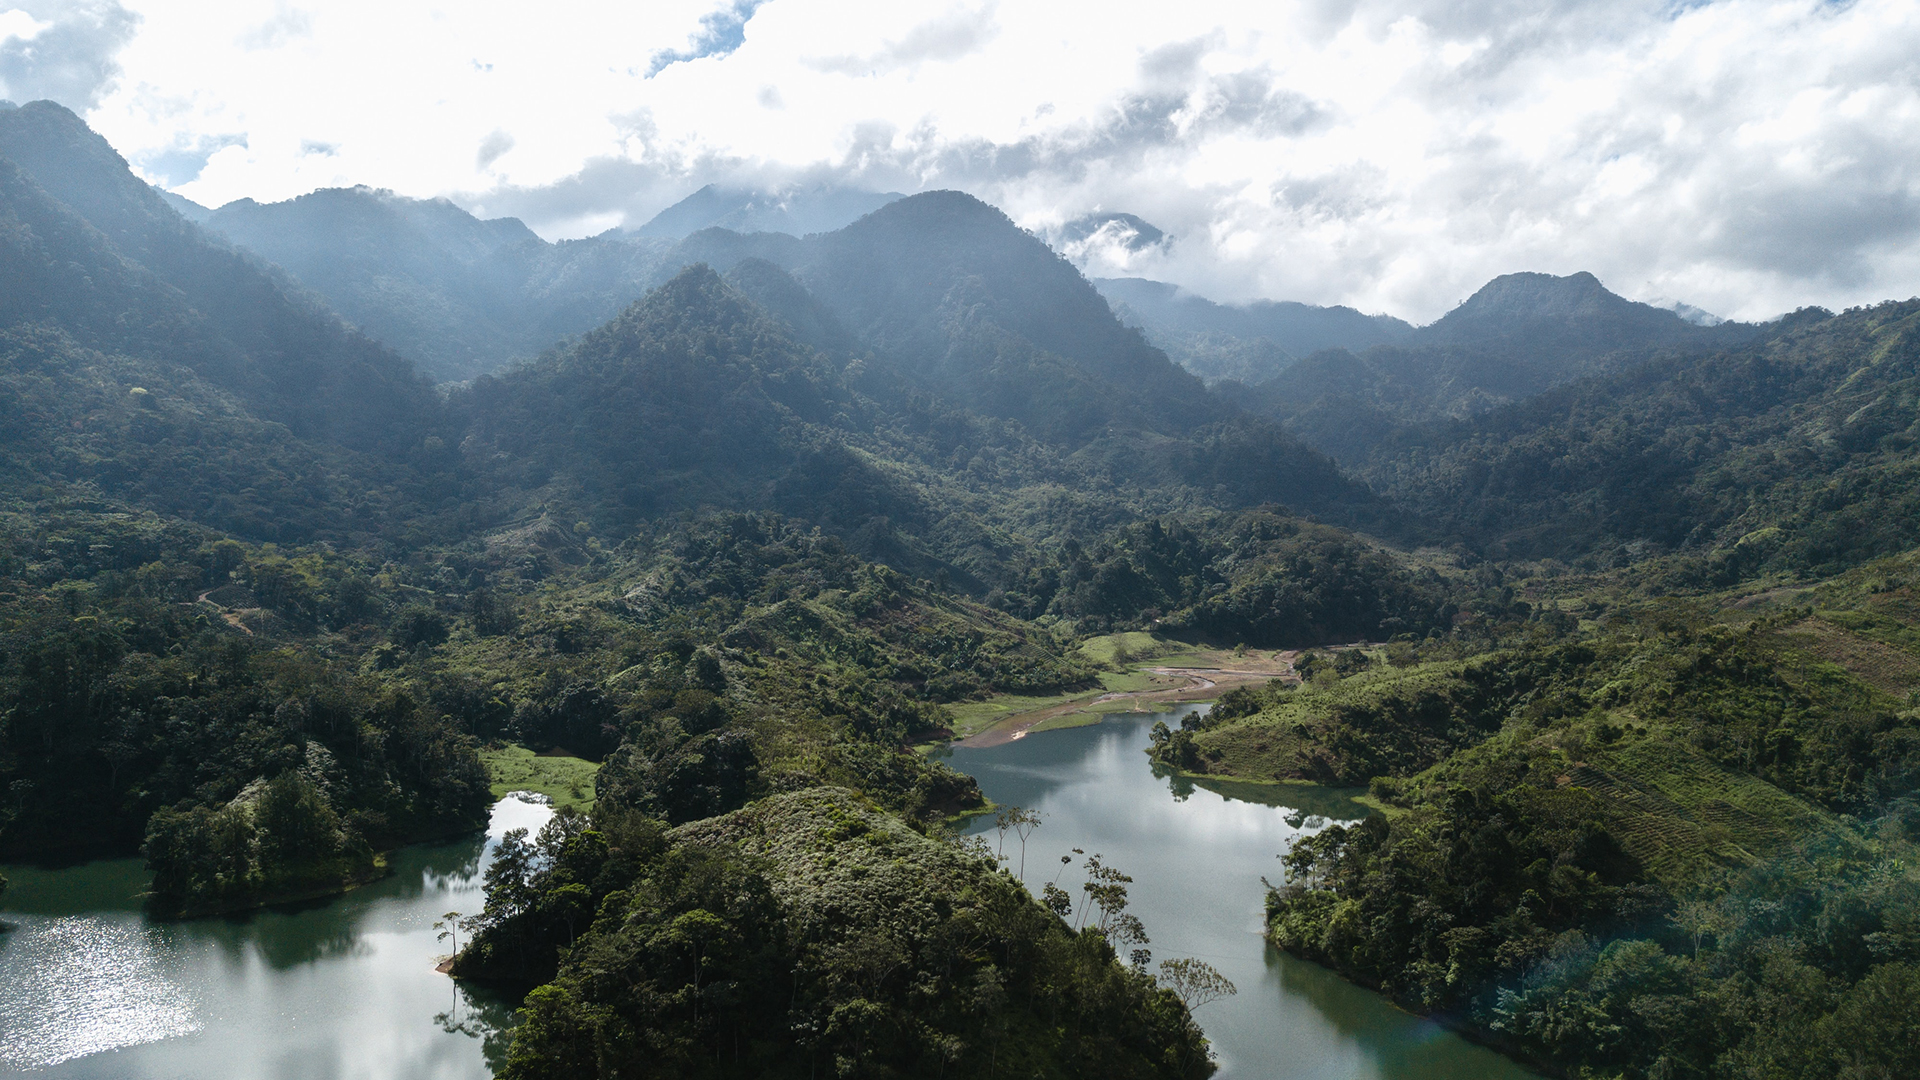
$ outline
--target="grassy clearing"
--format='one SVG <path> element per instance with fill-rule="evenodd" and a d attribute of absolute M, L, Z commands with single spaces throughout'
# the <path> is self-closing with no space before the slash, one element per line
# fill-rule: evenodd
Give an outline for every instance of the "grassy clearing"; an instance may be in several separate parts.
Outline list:
<path fill-rule="evenodd" d="M 1157 674 L 1141 666 L 1129 671 L 1100 673 L 1101 689 L 1047 696 L 999 695 L 983 701 L 956 704 L 948 707 L 954 717 L 953 734 L 956 739 L 963 739 L 986 730 L 1012 717 L 1079 704 L 1079 708 L 1045 719 L 1029 730 L 1040 731 L 1098 723 L 1105 715 L 1145 707 L 1132 698 L 1098 701 L 1105 694 L 1120 693 L 1132 694 L 1183 689 L 1190 684 L 1185 677 Z"/>
<path fill-rule="evenodd" d="M 1165 642 L 1146 632 L 1128 632 L 1091 638 L 1080 645 L 1081 654 L 1096 663 L 1109 667 L 1121 667 L 1124 658 L 1129 661 L 1146 659 L 1182 647 L 1176 643 Z"/>
<path fill-rule="evenodd" d="M 949 706 L 949 710 L 954 717 L 953 734 L 955 738 L 962 739 L 983 731 L 1009 717 L 1071 703 L 1077 699 L 1091 702 L 1098 693 L 1084 693 L 1037 697 L 1014 695 L 998 695 L 985 701 L 961 703 Z"/>
<path fill-rule="evenodd" d="M 480 756 L 488 771 L 493 797 L 498 799 L 515 790 L 537 791 L 552 798 L 556 807 L 571 806 L 583 810 L 591 809 L 594 799 L 594 782 L 600 765 L 575 757 L 544 757 L 525 747 L 509 745 L 504 747 L 483 749 Z"/>

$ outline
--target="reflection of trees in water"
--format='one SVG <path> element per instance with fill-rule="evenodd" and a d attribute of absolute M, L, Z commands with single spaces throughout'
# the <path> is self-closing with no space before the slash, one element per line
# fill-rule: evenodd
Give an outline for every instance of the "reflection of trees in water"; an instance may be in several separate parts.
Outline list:
<path fill-rule="evenodd" d="M 510 1043 L 517 1007 L 509 997 L 494 989 L 449 980 L 453 987 L 452 1008 L 435 1016 L 435 1020 L 446 1033 L 464 1035 L 481 1040 L 483 1054 L 491 1073 L 497 1075 L 504 1071 L 507 1050 Z"/>
<path fill-rule="evenodd" d="M 271 969 L 281 971 L 322 960 L 364 955 L 369 951 L 360 940 L 360 924 L 366 912 L 366 905 L 318 902 L 311 904 L 186 923 L 184 929 L 212 944 L 230 969 L 242 969 L 255 951 Z"/>
<path fill-rule="evenodd" d="M 1372 1062 L 1370 1073 L 1384 1080 L 1534 1080 L 1535 1075 L 1493 1051 L 1447 1035 L 1444 1028 L 1434 1021 L 1379 1005 L 1379 994 L 1347 981 L 1334 972 L 1315 963 L 1290 956 L 1268 942 L 1265 951 L 1266 967 L 1283 995 L 1306 999 L 1318 1014 Z"/>
<path fill-rule="evenodd" d="M 1353 801 L 1353 796 L 1365 793 L 1363 788 L 1333 788 L 1304 784 L 1266 784 L 1211 777 L 1195 777 L 1177 773 L 1158 761 L 1151 763 L 1153 776 L 1167 781 L 1174 798 L 1184 802 L 1197 788 L 1207 790 L 1227 800 L 1298 810 L 1306 815 L 1342 822 L 1361 820 L 1374 812 L 1371 808 Z"/>
<path fill-rule="evenodd" d="M 404 848 L 391 854 L 391 876 L 345 894 L 173 925 L 213 944 L 231 967 L 242 966 L 253 948 L 273 970 L 284 970 L 319 961 L 366 955 L 371 951 L 361 938 L 367 921 L 377 906 L 389 902 L 410 903 L 432 895 L 436 908 L 445 893 L 478 887 L 481 860 L 485 847 L 485 837 L 476 837 L 449 844 Z"/>
<path fill-rule="evenodd" d="M 427 847 L 403 849 L 391 855 L 396 878 L 405 883 L 400 891 L 392 894 L 401 898 L 414 898 L 429 890 L 443 891 L 478 885 L 482 859 L 487 844 L 483 834 L 457 842 Z"/>

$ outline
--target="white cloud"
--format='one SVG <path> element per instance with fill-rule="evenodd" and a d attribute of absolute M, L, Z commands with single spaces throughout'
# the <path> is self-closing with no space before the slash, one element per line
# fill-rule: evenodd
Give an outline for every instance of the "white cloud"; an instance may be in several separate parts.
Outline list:
<path fill-rule="evenodd" d="M 29 42 L 51 26 L 52 22 L 44 22 L 36 19 L 28 12 L 19 8 L 0 12 L 0 42 L 18 41 L 23 43 Z"/>
<path fill-rule="evenodd" d="M 110 88 L 119 72 L 114 57 L 133 35 L 138 18 L 114 0 L 21 0 L 16 4 L 0 8 L 0 97 L 21 102 L 46 98 L 56 100 L 72 108 L 85 109 Z"/>
<path fill-rule="evenodd" d="M 1727 316 L 1763 317 L 1806 302 L 1842 306 L 1920 291 L 1920 6 L 1905 0 L 1773 0 L 1443 3 L 1438 0 L 1320 0 L 1287 5 L 910 3 L 897 0 L 663 0 L 643 5 L 567 1 L 534 8 L 482 0 L 450 9 L 390 0 L 335 0 L 301 9 L 282 2 L 122 0 L 141 19 L 113 74 L 95 63 L 90 120 L 136 164 L 202 202 L 284 198 L 324 185 L 366 183 L 420 195 L 451 194 L 479 212 L 520 214 L 546 235 L 578 235 L 646 217 L 705 182 L 841 182 L 878 189 L 966 188 L 1040 230 L 1097 210 L 1135 213 L 1178 239 L 1148 252 L 1091 244 L 1089 271 L 1155 275 L 1223 299 L 1284 297 L 1432 319 L 1498 272 L 1591 270 L 1627 296 L 1675 297 Z"/>

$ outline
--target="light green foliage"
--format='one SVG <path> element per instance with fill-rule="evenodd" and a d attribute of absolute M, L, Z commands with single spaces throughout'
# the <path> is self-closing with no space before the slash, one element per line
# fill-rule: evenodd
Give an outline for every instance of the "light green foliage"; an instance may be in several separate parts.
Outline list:
<path fill-rule="evenodd" d="M 493 796 L 498 799 L 513 791 L 534 791 L 550 797 L 556 805 L 585 810 L 591 809 L 594 796 L 595 780 L 600 766 L 596 763 L 575 757 L 539 756 L 532 750 L 516 744 L 481 749 L 480 757 L 488 772 Z"/>
<path fill-rule="evenodd" d="M 1079 651 L 1095 663 L 1124 671 L 1131 662 L 1151 659 L 1161 655 L 1175 647 L 1147 632 L 1133 631 L 1092 637 L 1080 644 Z"/>
<path fill-rule="evenodd" d="M 1373 792 L 1400 813 L 1324 831 L 1293 846 L 1285 883 L 1270 895 L 1269 926 L 1277 943 L 1376 985 L 1418 1009 L 1445 1009 L 1578 1075 L 1707 1075 L 1719 1063 L 1790 1078 L 1828 1075 L 1852 1062 L 1870 1075 L 1896 1075 L 1901 1051 L 1833 1041 L 1849 994 L 1904 993 L 1906 975 L 1881 964 L 1905 960 L 1920 887 L 1911 870 L 1911 793 L 1920 759 L 1920 730 L 1882 691 L 1805 651 L 1804 608 L 1747 620 L 1741 630 L 1699 621 L 1700 609 L 1652 604 L 1591 639 L 1557 644 L 1542 640 L 1445 670 L 1453 702 L 1492 733 L 1421 772 L 1379 775 Z M 1315 736 L 1335 749 L 1376 730 L 1392 699 L 1380 697 L 1344 716 L 1329 704 Z M 1885 815 L 1863 828 L 1847 815 Z"/>
<path fill-rule="evenodd" d="M 1485 691 L 1456 664 L 1429 664 L 1403 669 L 1376 667 L 1346 678 L 1318 679 L 1296 689 L 1276 679 L 1263 688 L 1247 687 L 1225 693 L 1206 717 L 1196 717 L 1156 746 L 1156 759 L 1180 771 L 1264 780 L 1302 780 L 1338 786 L 1355 786 L 1381 775 L 1409 775 L 1486 736 L 1486 721 L 1477 710 Z"/>

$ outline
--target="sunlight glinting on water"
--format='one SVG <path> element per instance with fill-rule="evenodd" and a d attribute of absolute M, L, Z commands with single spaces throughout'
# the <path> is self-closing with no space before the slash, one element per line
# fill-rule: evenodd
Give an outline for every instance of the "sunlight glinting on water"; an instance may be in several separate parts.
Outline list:
<path fill-rule="evenodd" d="M 164 932 L 129 916 L 108 915 L 27 921 L 12 932 L 8 950 L 16 953 L 0 997 L 0 1062 L 19 1069 L 42 1068 L 85 1055 L 189 1034 L 201 1028 L 193 995 L 163 972 Z"/>
<path fill-rule="evenodd" d="M 53 1080 L 177 1080 L 482 1080 L 492 1072 L 481 1056 L 481 1039 L 504 1022 L 500 1005 L 480 1004 L 432 967 L 451 947 L 433 926 L 451 909 L 473 914 L 483 903 L 480 875 L 498 838 L 514 827 L 536 833 L 553 812 L 548 807 L 506 799 L 495 807 L 484 848 L 476 838 L 395 851 L 396 875 L 331 900 L 186 922 L 152 923 L 125 896 L 145 886 L 133 860 L 117 860 L 61 870 L 20 869 L 0 943 L 0 1073 L 37 1072 Z"/>

